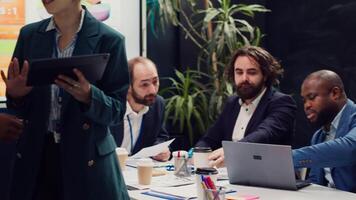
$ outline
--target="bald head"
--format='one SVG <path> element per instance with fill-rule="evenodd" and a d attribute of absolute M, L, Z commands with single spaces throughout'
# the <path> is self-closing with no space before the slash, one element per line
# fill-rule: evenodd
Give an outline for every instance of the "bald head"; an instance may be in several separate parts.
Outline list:
<path fill-rule="evenodd" d="M 313 73 L 307 76 L 302 85 L 301 90 L 301 95 L 303 99 L 304 103 L 304 109 L 307 117 L 311 122 L 321 126 L 328 127 L 333 119 L 346 103 L 347 99 L 346 95 L 344 91 L 344 86 L 340 77 L 334 72 L 327 70 L 321 70 Z"/>
<path fill-rule="evenodd" d="M 129 68 L 128 68 L 130 79 L 131 84 L 132 84 L 137 76 L 137 72 L 148 71 L 154 74 L 157 74 L 157 70 L 156 66 L 153 62 L 153 61 L 147 58 L 143 57 L 136 57 L 129 60 L 128 63 Z"/>
<path fill-rule="evenodd" d="M 335 72 L 328 70 L 320 70 L 315 72 L 314 72 L 307 76 L 303 83 L 303 85 L 309 82 L 318 82 L 318 84 L 321 84 L 323 88 L 330 91 L 332 88 L 337 87 L 341 90 L 343 94 L 345 94 L 344 90 L 344 86 L 342 81 L 338 74 L 335 73 Z"/>
<path fill-rule="evenodd" d="M 137 57 L 132 59 L 128 61 L 129 66 L 129 70 L 130 80 L 131 83 L 127 94 L 127 98 L 133 110 L 138 112 L 145 106 L 150 106 L 155 102 L 159 87 L 159 80 L 156 66 L 150 59 L 142 57 Z"/>

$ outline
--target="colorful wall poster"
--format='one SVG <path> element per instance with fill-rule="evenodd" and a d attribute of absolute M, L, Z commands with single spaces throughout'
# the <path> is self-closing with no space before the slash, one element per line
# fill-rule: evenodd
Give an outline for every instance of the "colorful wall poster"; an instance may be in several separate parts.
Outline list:
<path fill-rule="evenodd" d="M 16 41 L 20 29 L 25 23 L 25 0 L 0 0 L 0 70 L 4 70 L 7 74 L 7 67 L 10 61 L 11 57 Z M 0 96 L 5 96 L 5 84 L 1 79 L 0 84 Z"/>
<path fill-rule="evenodd" d="M 122 33 L 126 39 L 126 45 L 127 57 L 130 58 L 140 55 L 140 36 L 141 32 L 140 23 L 140 6 L 141 0 L 82 0 L 82 4 L 85 5 L 90 13 L 99 20 Z M 0 0 L 0 69 L 5 71 L 7 74 L 7 69 L 10 62 L 13 51 L 16 44 L 16 40 L 18 36 L 20 28 L 26 24 L 34 22 L 50 17 L 43 6 L 41 0 Z M 5 85 L 1 78 L 0 81 L 0 97 L 5 95 Z"/>

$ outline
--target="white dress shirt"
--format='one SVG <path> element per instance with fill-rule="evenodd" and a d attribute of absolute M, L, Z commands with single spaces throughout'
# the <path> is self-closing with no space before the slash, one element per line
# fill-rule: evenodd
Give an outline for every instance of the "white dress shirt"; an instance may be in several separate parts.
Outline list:
<path fill-rule="evenodd" d="M 259 103 L 262 97 L 266 91 L 266 88 L 264 88 L 262 92 L 249 104 L 248 105 L 240 99 L 239 100 L 240 107 L 240 111 L 236 121 L 235 124 L 232 136 L 232 140 L 234 141 L 238 141 L 242 139 L 243 138 L 245 134 L 246 128 L 249 122 Z"/>
<path fill-rule="evenodd" d="M 335 117 L 332 122 L 329 131 L 324 130 L 324 131 L 326 134 L 326 136 L 324 142 L 326 142 L 335 139 L 336 131 L 339 124 L 340 119 L 341 115 L 341 114 L 346 106 L 346 104 L 339 112 Z M 328 182 L 328 187 L 335 188 L 335 185 L 331 175 L 331 168 L 324 168 L 325 178 Z"/>
<path fill-rule="evenodd" d="M 129 153 L 130 155 L 136 143 L 141 131 L 141 126 L 144 113 L 145 115 L 148 111 L 150 107 L 146 106 L 141 110 L 137 113 L 133 111 L 129 103 L 127 101 L 126 106 L 126 112 L 124 116 L 124 133 L 122 142 L 121 147 L 125 148 Z"/>

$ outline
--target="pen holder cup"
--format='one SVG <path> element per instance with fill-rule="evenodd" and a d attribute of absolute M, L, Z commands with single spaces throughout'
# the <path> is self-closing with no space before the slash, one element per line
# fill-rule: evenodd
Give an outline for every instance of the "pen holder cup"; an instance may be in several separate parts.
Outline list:
<path fill-rule="evenodd" d="M 217 187 L 216 189 L 205 189 L 204 192 L 204 200 L 225 200 L 225 196 L 226 192 L 225 188 L 221 187 Z"/>
<path fill-rule="evenodd" d="M 196 173 L 195 184 L 196 182 L 197 194 L 197 199 L 200 200 L 210 200 L 205 198 L 205 190 L 209 189 L 216 188 L 217 178 L 218 171 L 214 168 L 198 168 L 195 173 Z"/>
<path fill-rule="evenodd" d="M 174 175 L 182 177 L 186 177 L 191 175 L 190 171 L 187 164 L 188 162 L 188 158 L 184 158 L 180 157 L 182 158 L 175 158 L 175 168 Z"/>
<path fill-rule="evenodd" d="M 175 151 L 177 152 L 173 152 L 174 166 L 175 170 L 174 171 L 174 175 L 182 177 L 186 177 L 191 175 L 190 171 L 188 167 L 188 155 L 186 151 Z"/>

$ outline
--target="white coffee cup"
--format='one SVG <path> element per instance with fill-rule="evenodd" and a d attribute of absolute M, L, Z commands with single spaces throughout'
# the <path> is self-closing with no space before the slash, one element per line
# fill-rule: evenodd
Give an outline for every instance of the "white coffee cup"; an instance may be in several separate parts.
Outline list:
<path fill-rule="evenodd" d="M 146 158 L 142 158 L 144 159 L 139 159 L 137 163 L 138 181 L 139 184 L 144 185 L 149 185 L 151 182 L 152 176 L 152 172 L 154 164 L 152 160 L 153 159 Z"/>
<path fill-rule="evenodd" d="M 210 167 L 208 158 L 212 151 L 213 150 L 209 147 L 195 147 L 193 151 L 193 159 L 195 168 L 199 168 Z"/>
<path fill-rule="evenodd" d="M 212 181 L 215 186 L 217 182 L 217 177 L 218 171 L 214 168 L 197 168 L 195 177 L 196 176 L 195 180 L 197 192 L 197 199 L 200 200 L 206 200 L 205 197 L 205 190 L 209 188 L 207 188 L 204 186 L 206 185 L 203 181 L 203 179 L 208 179 L 208 176 L 211 181 Z"/>
<path fill-rule="evenodd" d="M 126 161 L 128 158 L 128 151 L 124 148 L 116 148 L 116 153 L 119 163 L 121 170 L 124 170 L 126 165 Z"/>

